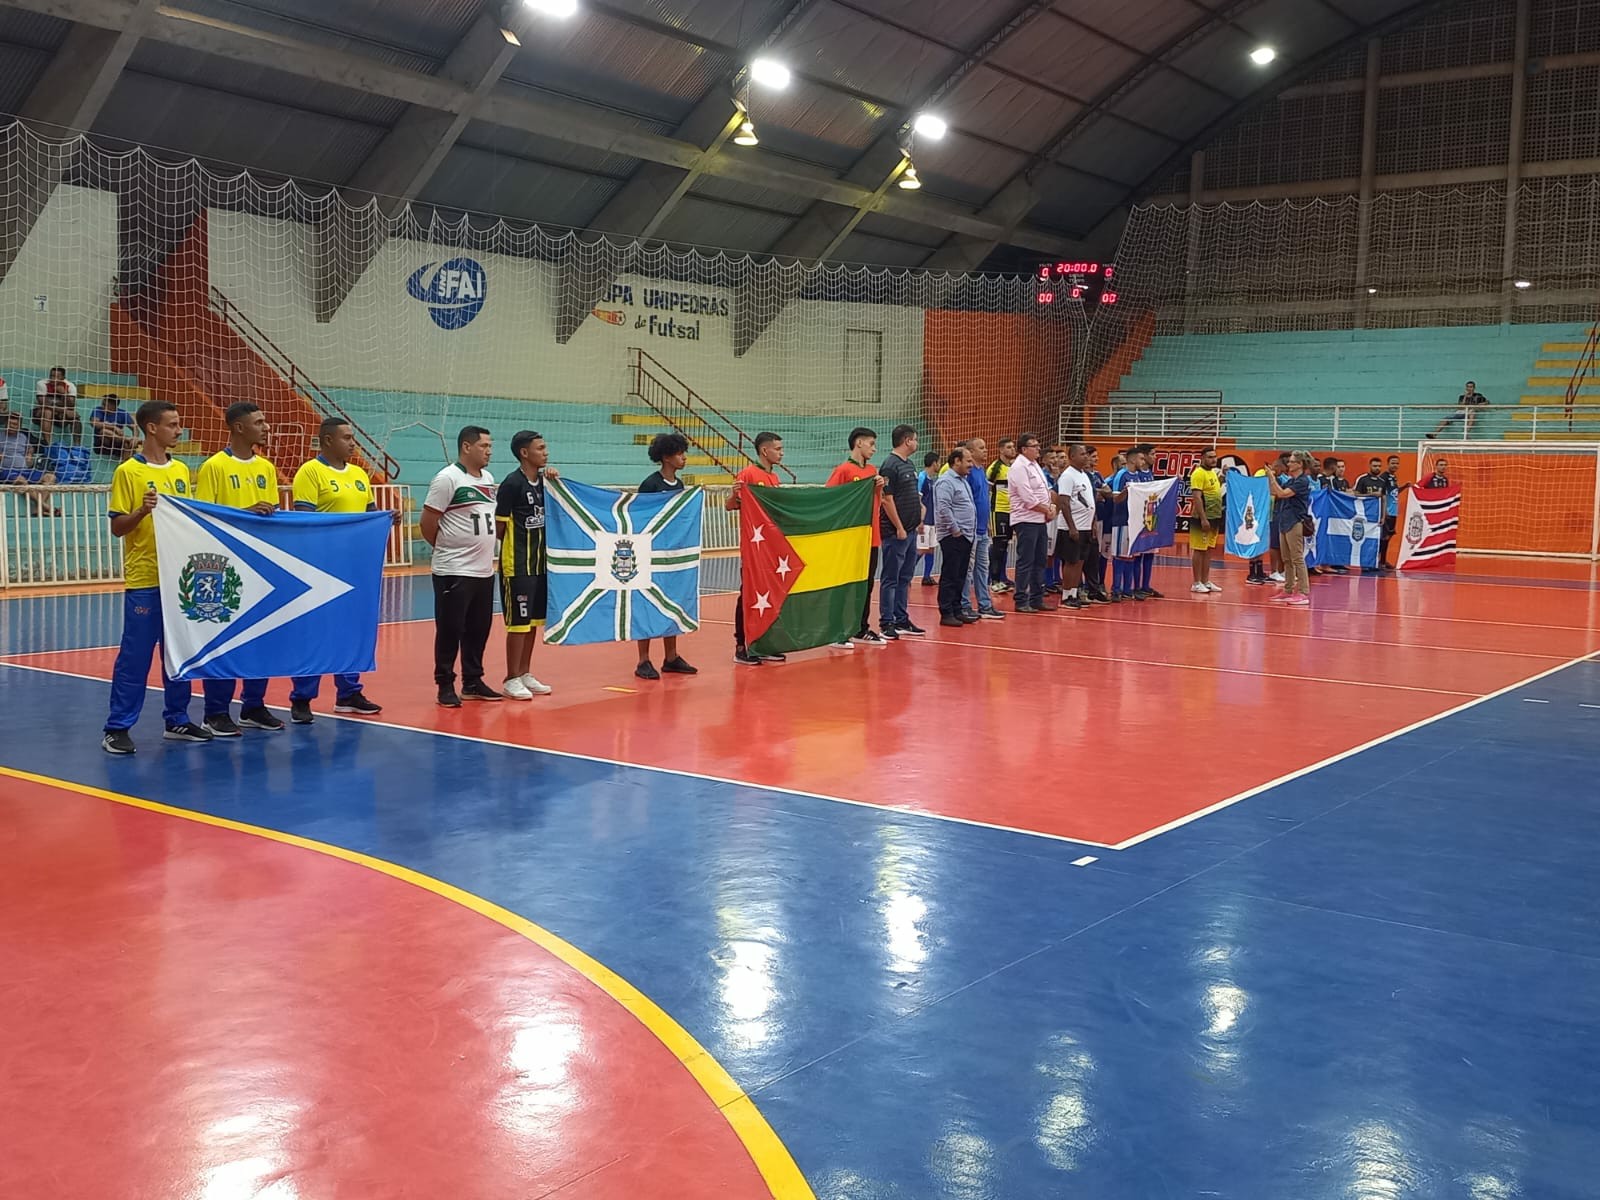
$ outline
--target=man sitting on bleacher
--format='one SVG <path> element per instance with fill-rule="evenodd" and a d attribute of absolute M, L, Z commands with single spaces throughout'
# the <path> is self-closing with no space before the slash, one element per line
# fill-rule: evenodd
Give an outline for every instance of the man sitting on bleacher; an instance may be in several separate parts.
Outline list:
<path fill-rule="evenodd" d="M 9 412 L 0 435 L 0 486 L 24 486 L 31 513 L 36 516 L 59 516 L 61 511 L 50 506 L 47 489 L 57 483 L 54 474 L 37 466 L 34 440 L 23 430 L 21 413 Z"/>
<path fill-rule="evenodd" d="M 1424 435 L 1429 439 L 1436 438 L 1446 427 L 1457 422 L 1463 422 L 1463 438 L 1469 437 L 1477 415 L 1474 410 L 1476 407 L 1489 405 L 1489 400 L 1481 393 L 1477 392 L 1475 382 L 1470 380 L 1465 383 L 1463 394 L 1458 396 L 1458 410 L 1440 422 L 1434 431 Z"/>
<path fill-rule="evenodd" d="M 106 392 L 90 415 L 90 422 L 93 433 L 93 450 L 96 455 L 114 458 L 118 463 L 131 455 L 135 447 L 135 435 L 132 415 L 120 407 L 119 397 L 113 392 Z"/>
<path fill-rule="evenodd" d="M 70 432 L 72 445 L 79 446 L 83 442 L 83 422 L 77 410 L 77 390 L 74 384 L 66 378 L 66 368 L 58 366 L 51 369 L 47 378 L 37 381 L 33 419 L 43 441 L 47 443 L 55 439 L 56 431 L 60 430 L 63 438 Z"/>

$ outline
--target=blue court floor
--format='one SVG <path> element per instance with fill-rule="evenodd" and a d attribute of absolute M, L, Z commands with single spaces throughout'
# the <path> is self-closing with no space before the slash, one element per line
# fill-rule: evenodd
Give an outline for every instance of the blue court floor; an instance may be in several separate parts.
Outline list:
<path fill-rule="evenodd" d="M 1390 1200 L 1402 1197 L 1577 1200 L 1600 1192 L 1600 663 L 1588 659 L 1122 851 L 533 750 L 342 720 L 221 746 L 163 747 L 148 708 L 135 759 L 109 759 L 95 744 L 107 690 L 101 681 L 0 663 L 0 766 L 311 838 L 410 868 L 498 904 L 558 935 L 648 995 L 729 1072 L 785 1144 L 817 1197 L 842 1200 L 1227 1197 L 1231 1200 Z M 0 653 L 104 645 L 115 626 L 105 597 L 0 603 Z M 1183 788 L 1182 773 L 1125 762 L 1102 772 L 1127 787 Z M 1257 738 L 1233 737 L 1217 753 L 1265 753 L 1297 731 L 1265 715 Z M 1071 763 L 1037 764 L 1039 789 L 1072 786 Z M 995 779 L 1036 768 L 995 760 Z"/>

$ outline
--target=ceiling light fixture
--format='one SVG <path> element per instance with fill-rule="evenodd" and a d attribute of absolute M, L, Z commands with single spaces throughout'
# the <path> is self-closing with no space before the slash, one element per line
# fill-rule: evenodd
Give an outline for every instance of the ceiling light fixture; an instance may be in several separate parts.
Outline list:
<path fill-rule="evenodd" d="M 1532 282 L 1525 278 L 1518 278 L 1512 281 L 1515 289 L 1522 290 L 1526 290 L 1532 287 Z"/>
<path fill-rule="evenodd" d="M 1252 63 L 1258 66 L 1266 66 L 1273 62 L 1277 56 L 1276 50 L 1272 46 L 1262 45 L 1251 51 L 1249 57 Z"/>
<path fill-rule="evenodd" d="M 524 5 L 530 10 L 541 15 L 558 19 L 568 19 L 576 15 L 578 8 L 578 0 L 523 0 Z"/>
<path fill-rule="evenodd" d="M 1365 291 L 1369 296 L 1377 294 L 1379 289 L 1374 286 L 1368 286 Z"/>
<path fill-rule="evenodd" d="M 750 74 L 753 81 L 763 86 L 778 90 L 782 90 L 788 87 L 792 77 L 789 68 L 781 62 L 767 58 L 759 58 L 750 63 Z"/>
<path fill-rule="evenodd" d="M 913 123 L 913 130 L 918 135 L 933 141 L 938 141 L 944 137 L 948 129 L 947 121 L 935 114 L 929 113 L 922 113 L 917 115 Z"/>
<path fill-rule="evenodd" d="M 754 146 L 760 144 L 752 121 L 747 116 L 740 124 L 737 132 L 732 140 L 736 145 L 745 146 Z"/>
<path fill-rule="evenodd" d="M 899 188 L 907 190 L 918 190 L 923 187 L 914 165 L 908 164 L 897 184 Z"/>

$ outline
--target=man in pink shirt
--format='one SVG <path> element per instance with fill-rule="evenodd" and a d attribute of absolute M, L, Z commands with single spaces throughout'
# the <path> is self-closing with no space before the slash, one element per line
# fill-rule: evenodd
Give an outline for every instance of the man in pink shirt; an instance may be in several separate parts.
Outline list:
<path fill-rule="evenodd" d="M 1051 611 L 1043 605 L 1043 573 L 1047 548 L 1047 527 L 1055 512 L 1051 490 L 1039 463 L 1041 449 L 1039 436 L 1025 432 L 1017 438 L 1018 457 L 1011 465 L 1008 477 L 1010 501 L 1010 525 L 1016 548 L 1015 587 L 1014 592 L 1015 612 L 1023 614 Z"/>

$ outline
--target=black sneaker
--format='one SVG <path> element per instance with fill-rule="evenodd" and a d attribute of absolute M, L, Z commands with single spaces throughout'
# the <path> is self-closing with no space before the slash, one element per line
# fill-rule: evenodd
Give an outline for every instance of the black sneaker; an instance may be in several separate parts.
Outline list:
<path fill-rule="evenodd" d="M 895 627 L 891 625 L 885 625 L 880 628 L 879 638 L 885 643 L 899 640 L 899 634 Z"/>
<path fill-rule="evenodd" d="M 284 722 L 264 707 L 253 707 L 241 711 L 239 724 L 245 727 L 266 731 L 276 732 L 281 731 L 285 728 Z"/>
<path fill-rule="evenodd" d="M 1247 585 L 1255 585 L 1257 586 L 1266 584 L 1270 581 L 1264 576 L 1249 576 L 1245 581 Z"/>
<path fill-rule="evenodd" d="M 452 685 L 438 688 L 437 702 L 439 706 L 449 708 L 461 708 L 463 703 Z"/>
<path fill-rule="evenodd" d="M 975 624 L 979 622 L 980 618 L 977 613 L 963 613 L 960 618 L 963 624 Z"/>
<path fill-rule="evenodd" d="M 734 656 L 734 660 L 736 664 L 755 667 L 761 665 L 762 660 L 744 647 L 737 647 Z"/>
<path fill-rule="evenodd" d="M 698 670 L 680 656 L 676 656 L 663 662 L 662 672 L 690 676 L 698 674 Z"/>
<path fill-rule="evenodd" d="M 763 662 L 769 662 L 782 663 L 787 661 L 785 655 L 780 653 L 774 654 L 762 654 L 757 657 Z"/>
<path fill-rule="evenodd" d="M 1135 601 L 1143 602 L 1150 598 L 1142 591 L 1136 591 L 1130 594 L 1129 598 Z"/>
<path fill-rule="evenodd" d="M 1061 608 L 1076 609 L 1084 609 L 1090 606 L 1088 602 L 1077 596 L 1073 596 L 1064 600 L 1060 606 Z"/>
<path fill-rule="evenodd" d="M 505 699 L 502 694 L 481 681 L 465 684 L 461 690 L 461 699 L 481 702 L 497 702 Z"/>
<path fill-rule="evenodd" d="M 291 700 L 291 721 L 296 724 L 309 724 L 314 723 L 315 717 L 311 709 L 310 702 L 303 700 Z"/>
<path fill-rule="evenodd" d="M 1013 611 L 1017 614 L 1029 615 L 1040 613 L 1042 610 L 1038 607 L 1030 605 L 1017 605 Z"/>
<path fill-rule="evenodd" d="M 926 578 L 926 577 L 921 580 L 921 585 L 925 587 L 937 587 L 937 580 L 932 578 Z"/>
<path fill-rule="evenodd" d="M 383 708 L 367 698 L 359 692 L 337 700 L 335 707 L 336 713 L 370 716 L 381 714 Z"/>
<path fill-rule="evenodd" d="M 1164 594 L 1153 588 L 1147 588 L 1145 590 L 1147 598 L 1154 599 L 1165 598 Z"/>
<path fill-rule="evenodd" d="M 634 673 L 637 678 L 648 680 L 657 680 L 661 678 L 660 674 L 650 661 L 646 660 L 638 662 Z"/>
<path fill-rule="evenodd" d="M 203 718 L 203 724 L 211 737 L 228 738 L 237 738 L 243 736 L 240 728 L 226 713 L 213 716 L 207 716 Z"/>
<path fill-rule="evenodd" d="M 167 725 L 162 738 L 168 741 L 200 743 L 212 741 L 215 735 L 211 729 L 189 722 L 178 725 Z M 237 731 L 234 736 L 238 736 Z"/>
<path fill-rule="evenodd" d="M 947 615 L 940 618 L 940 625 L 946 627 L 964 627 L 968 623 L 958 616 L 949 616 Z"/>
<path fill-rule="evenodd" d="M 128 730 L 106 730 L 103 735 L 102 748 L 106 753 L 119 756 L 132 755 L 136 753 L 136 746 Z"/>
<path fill-rule="evenodd" d="M 998 621 L 1005 619 L 1004 614 L 998 610 L 993 608 L 981 610 L 978 614 L 980 620 Z"/>
<path fill-rule="evenodd" d="M 886 644 L 886 640 L 877 633 L 867 628 L 850 639 L 854 643 L 880 647 Z"/>
<path fill-rule="evenodd" d="M 902 635 L 913 636 L 926 636 L 926 631 L 910 622 L 906 622 L 897 626 L 897 632 Z"/>

